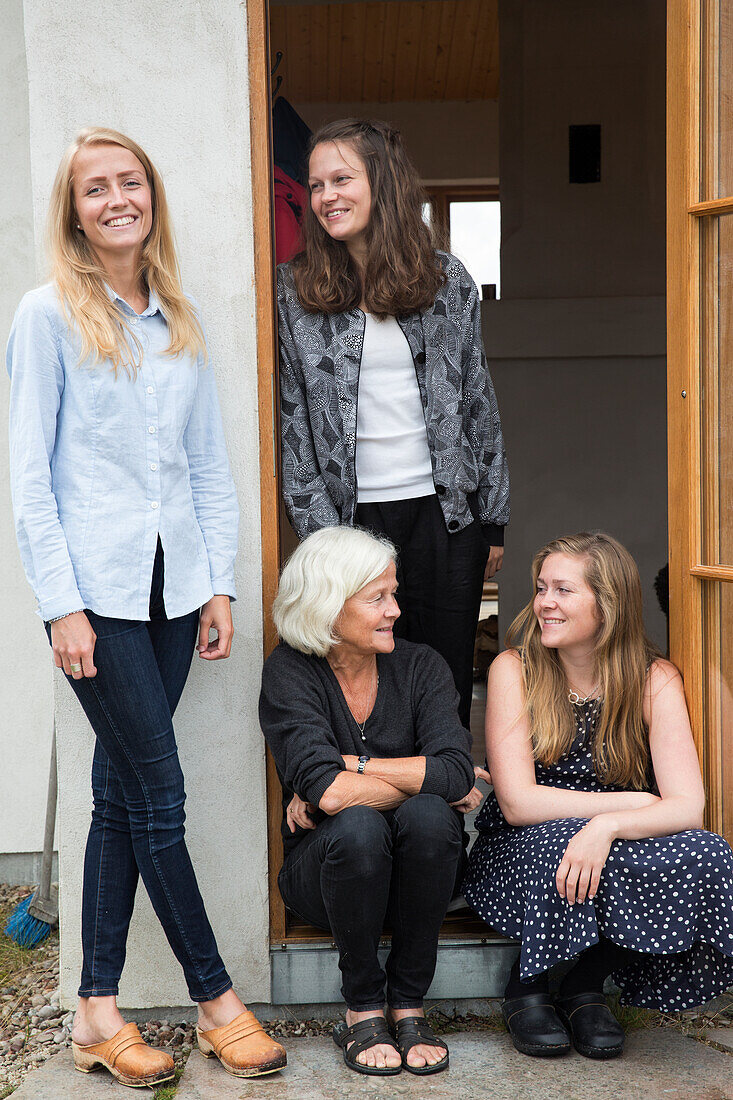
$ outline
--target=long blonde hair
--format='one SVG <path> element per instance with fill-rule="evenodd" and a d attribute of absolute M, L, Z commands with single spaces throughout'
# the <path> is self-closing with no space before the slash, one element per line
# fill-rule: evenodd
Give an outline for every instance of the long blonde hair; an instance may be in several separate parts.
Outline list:
<path fill-rule="evenodd" d="M 206 353 L 203 331 L 193 306 L 183 293 L 170 218 L 162 179 L 147 155 L 138 144 L 116 130 L 100 127 L 90 127 L 82 130 L 64 153 L 53 184 L 48 220 L 48 240 L 52 272 L 67 319 L 81 334 L 81 362 L 91 355 L 95 363 L 110 359 L 115 374 L 121 368 L 134 378 L 142 358 L 142 346 L 122 312 L 111 299 L 105 288 L 107 276 L 84 235 L 77 228 L 77 216 L 73 193 L 74 159 L 80 148 L 97 145 L 116 145 L 131 151 L 143 166 L 151 192 L 152 204 L 152 227 L 142 247 L 139 276 L 141 282 L 156 294 L 170 334 L 170 343 L 166 353 L 173 357 L 187 351 L 194 357 Z"/>
<path fill-rule="evenodd" d="M 533 592 L 537 591 L 538 578 L 546 557 L 558 553 L 581 559 L 585 569 L 585 579 L 593 593 L 601 620 L 595 647 L 595 679 L 601 690 L 602 706 L 593 744 L 594 767 L 602 783 L 629 789 L 644 789 L 648 782 L 650 755 L 647 730 L 642 715 L 643 697 L 649 664 L 660 654 L 645 634 L 642 613 L 642 592 L 638 570 L 632 556 L 617 540 L 604 533 L 581 533 L 552 540 L 535 555 L 532 565 Z M 507 633 L 507 644 L 521 655 L 526 702 L 535 758 L 546 766 L 554 763 L 569 750 L 575 735 L 575 717 L 568 696 L 569 686 L 556 650 L 542 645 L 540 628 L 531 600 L 514 620 Z"/>

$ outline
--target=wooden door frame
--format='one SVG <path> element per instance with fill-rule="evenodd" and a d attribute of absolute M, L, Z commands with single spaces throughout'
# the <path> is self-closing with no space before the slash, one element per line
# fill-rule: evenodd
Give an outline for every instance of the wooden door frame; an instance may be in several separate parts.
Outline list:
<path fill-rule="evenodd" d="M 246 0 L 250 110 L 251 171 L 254 245 L 254 281 L 256 304 L 260 482 L 263 654 L 266 658 L 278 641 L 270 612 L 278 584 L 280 559 L 278 449 L 277 345 L 274 246 L 274 200 L 272 166 L 272 114 L 269 45 L 269 0 Z M 284 940 L 286 933 L 285 910 L 277 885 L 278 873 L 282 862 L 281 821 L 281 789 L 272 757 L 268 749 L 266 767 L 267 783 L 268 879 L 271 941 Z"/>
<path fill-rule="evenodd" d="M 668 0 L 667 165 L 667 240 L 669 516 L 670 578 L 670 656 L 683 674 L 696 746 L 702 763 L 707 798 L 706 825 L 715 832 L 723 832 L 723 751 L 720 713 L 708 680 L 720 661 L 715 608 L 722 583 L 733 583 L 733 567 L 704 563 L 703 522 L 711 527 L 711 516 L 705 516 L 705 503 L 713 499 L 717 473 L 713 464 L 704 461 L 702 369 L 705 340 L 701 317 L 710 325 L 710 309 L 703 310 L 703 293 L 710 294 L 701 266 L 701 247 L 705 225 L 718 216 L 733 216 L 733 198 L 704 200 L 701 179 L 704 168 L 702 154 L 712 157 L 718 137 L 701 133 L 703 109 L 706 127 L 715 130 L 717 123 L 711 115 L 711 86 L 703 87 L 702 56 L 706 56 L 706 81 L 717 82 L 718 45 L 711 19 L 703 25 L 703 0 Z"/>
<path fill-rule="evenodd" d="M 693 162 L 693 150 L 698 148 L 698 117 L 699 74 L 696 56 L 692 48 L 695 30 L 700 31 L 697 0 L 667 0 L 667 90 L 667 379 L 670 630 L 670 658 L 682 672 L 698 754 L 707 773 L 707 765 L 703 734 L 703 642 L 701 618 L 699 614 L 701 580 L 691 573 L 691 566 L 699 560 L 701 506 L 698 477 L 700 392 L 696 370 L 699 336 L 697 303 L 700 277 L 696 226 L 688 211 L 696 196 L 693 191 L 698 172 Z M 689 271 L 689 282 L 680 277 L 679 273 Z"/>

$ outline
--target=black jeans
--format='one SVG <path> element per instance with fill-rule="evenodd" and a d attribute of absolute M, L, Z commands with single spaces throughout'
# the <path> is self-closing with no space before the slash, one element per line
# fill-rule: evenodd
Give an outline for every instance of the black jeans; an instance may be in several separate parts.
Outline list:
<path fill-rule="evenodd" d="M 198 632 L 198 611 L 168 621 L 163 604 L 163 554 L 159 543 L 152 579 L 149 622 L 114 619 L 86 612 L 97 637 L 94 656 L 98 676 L 90 679 L 68 679 L 97 736 L 91 777 L 94 803 L 85 856 L 82 907 L 83 965 L 79 997 L 115 995 L 125 959 L 127 935 L 140 875 L 172 949 L 183 969 L 193 1001 L 210 1000 L 232 987 L 206 914 L 184 838 L 184 783 L 171 719 L 185 684 Z"/>
<path fill-rule="evenodd" d="M 384 1006 L 385 975 L 378 958 L 379 943 L 386 920 L 392 927 L 392 945 L 386 965 L 387 1003 L 394 1008 L 420 1008 L 434 974 L 440 926 L 463 871 L 462 825 L 459 814 L 437 795 L 423 794 L 411 797 L 395 810 L 383 811 L 361 806 L 348 808 L 318 824 L 288 857 L 279 875 L 279 887 L 286 906 L 312 924 L 331 931 L 339 951 L 339 966 L 343 977 L 342 994 L 348 1008 L 356 1011 L 379 1010 Z"/>
<path fill-rule="evenodd" d="M 489 550 L 477 521 L 455 534 L 448 534 L 437 494 L 429 496 L 393 502 L 359 504 L 355 516 L 356 524 L 385 536 L 396 545 L 398 552 L 397 577 L 399 588 L 397 599 L 402 613 L 394 628 L 395 635 L 411 641 L 428 644 L 443 656 L 450 668 L 460 697 L 459 716 L 465 728 L 470 729 L 470 714 L 473 684 L 473 658 L 476 630 L 482 594 L 484 572 Z"/>

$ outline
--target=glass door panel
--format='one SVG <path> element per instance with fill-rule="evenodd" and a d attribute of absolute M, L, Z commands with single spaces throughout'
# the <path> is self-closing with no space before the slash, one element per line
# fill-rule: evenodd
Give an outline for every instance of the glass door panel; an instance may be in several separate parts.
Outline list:
<path fill-rule="evenodd" d="M 691 531 L 687 626 L 701 629 L 702 646 L 696 661 L 702 698 L 703 752 L 709 824 L 733 838 L 733 558 L 733 266 L 733 0 L 705 0 L 697 11 L 701 16 L 698 41 L 699 57 L 695 58 L 695 42 L 690 43 L 700 76 L 699 133 L 693 123 L 689 136 L 691 172 L 689 224 L 699 262 L 699 272 L 690 271 L 686 291 L 692 297 L 690 317 L 691 333 L 699 332 L 699 343 L 690 345 L 689 379 L 694 396 L 686 441 L 690 463 L 690 509 Z M 694 26 L 696 4 L 688 6 L 689 26 Z M 695 290 L 699 273 L 699 295 Z"/>
<path fill-rule="evenodd" d="M 706 784 L 709 817 L 713 827 L 722 831 L 729 839 L 733 839 L 733 587 L 730 583 L 704 582 L 705 678 L 706 682 L 705 717 L 707 729 L 706 750 Z"/>
<path fill-rule="evenodd" d="M 702 564 L 733 566 L 733 215 L 704 218 L 701 227 L 701 354 L 700 373 L 702 468 Z"/>
<path fill-rule="evenodd" d="M 714 200 L 733 195 L 733 0 L 704 0 L 701 41 L 703 57 L 701 77 L 702 107 L 701 118 L 703 139 L 701 145 L 701 200 Z"/>

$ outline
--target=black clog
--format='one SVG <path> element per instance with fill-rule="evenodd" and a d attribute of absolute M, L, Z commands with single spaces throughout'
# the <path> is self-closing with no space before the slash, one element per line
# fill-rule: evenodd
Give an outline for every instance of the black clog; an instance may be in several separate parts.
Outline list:
<path fill-rule="evenodd" d="M 611 1012 L 602 994 L 590 992 L 570 997 L 556 999 L 557 1013 L 569 1032 L 575 1050 L 583 1056 L 594 1059 L 611 1059 L 620 1055 L 624 1050 L 625 1032 Z"/>
<path fill-rule="evenodd" d="M 566 1054 L 570 1049 L 570 1037 L 556 1011 L 552 998 L 546 993 L 537 993 L 504 1000 L 500 1009 L 515 1048 L 523 1054 L 541 1057 L 551 1057 Z"/>

